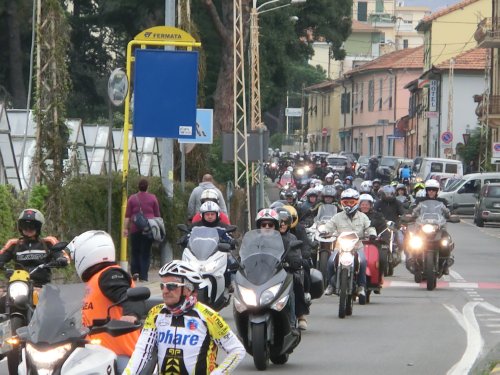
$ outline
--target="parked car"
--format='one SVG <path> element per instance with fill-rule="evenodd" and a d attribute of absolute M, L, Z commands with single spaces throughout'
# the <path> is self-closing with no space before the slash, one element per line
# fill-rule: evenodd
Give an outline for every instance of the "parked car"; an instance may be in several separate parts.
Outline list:
<path fill-rule="evenodd" d="M 459 180 L 451 183 L 443 190 L 439 193 L 439 197 L 445 198 L 450 206 L 456 206 L 455 213 L 460 214 L 474 214 L 474 209 L 478 194 L 480 193 L 482 188 L 488 184 L 496 183 L 500 183 L 500 172 L 491 172 L 489 173 L 480 173 L 468 174 L 464 176 Z"/>
<path fill-rule="evenodd" d="M 340 178 L 344 178 L 352 173 L 352 165 L 350 160 L 346 156 L 335 154 L 330 154 L 326 159 L 328 166 L 333 173 L 339 173 Z"/>
<path fill-rule="evenodd" d="M 482 187 L 480 193 L 476 195 L 477 200 L 474 209 L 474 223 L 479 227 L 483 227 L 485 222 L 500 222 L 500 183 L 489 183 Z"/>
<path fill-rule="evenodd" d="M 461 161 L 448 159 L 424 157 L 416 157 L 414 161 L 412 170 L 413 174 L 413 182 L 421 182 L 429 179 L 431 175 L 438 175 L 442 178 L 459 178 L 463 176 L 463 165 Z"/>
<path fill-rule="evenodd" d="M 346 157 L 350 160 L 351 164 L 351 173 L 353 173 L 355 171 L 359 157 L 360 156 L 359 153 L 355 153 L 351 152 L 342 151 L 338 154 Z"/>

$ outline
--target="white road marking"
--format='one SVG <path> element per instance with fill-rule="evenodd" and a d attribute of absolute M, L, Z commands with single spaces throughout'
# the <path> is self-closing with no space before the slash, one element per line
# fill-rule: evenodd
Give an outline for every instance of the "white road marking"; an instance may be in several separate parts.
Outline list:
<path fill-rule="evenodd" d="M 457 271 L 453 270 L 450 269 L 449 271 L 451 278 L 452 276 L 455 280 L 459 281 L 463 281 L 461 280 L 465 281 L 465 280 Z"/>
<path fill-rule="evenodd" d="M 484 326 L 491 328 L 500 328 L 500 324 L 487 324 Z"/>
<path fill-rule="evenodd" d="M 454 306 L 444 305 L 465 331 L 467 336 L 467 344 L 466 349 L 461 358 L 447 373 L 447 375 L 460 375 L 469 373 L 470 370 L 481 352 L 484 342 L 474 312 L 475 307 L 480 303 L 478 302 L 468 302 L 463 308 L 463 313 L 461 314 Z"/>
<path fill-rule="evenodd" d="M 485 318 L 481 320 L 485 321 L 489 321 L 493 322 L 496 321 L 500 321 L 500 318 Z M 486 316 L 491 316 L 494 314 L 476 314 L 476 316 L 481 316 L 488 315 Z"/>

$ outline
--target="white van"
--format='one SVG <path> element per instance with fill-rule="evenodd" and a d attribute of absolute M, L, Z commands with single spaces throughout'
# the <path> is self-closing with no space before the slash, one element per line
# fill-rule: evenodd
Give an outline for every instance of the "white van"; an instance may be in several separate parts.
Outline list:
<path fill-rule="evenodd" d="M 459 179 L 453 181 L 444 189 L 439 193 L 439 197 L 445 198 L 450 205 L 457 204 L 458 208 L 454 212 L 458 214 L 474 214 L 474 206 L 476 202 L 476 198 L 475 194 L 479 194 L 480 190 L 485 184 L 492 183 L 496 183 L 500 182 L 500 172 L 488 172 L 486 173 L 478 173 L 468 174 Z"/>
<path fill-rule="evenodd" d="M 455 178 L 461 178 L 463 175 L 463 165 L 461 161 L 457 160 L 439 158 L 423 157 L 418 157 L 414 159 L 412 171 L 413 173 L 413 182 L 421 182 L 425 181 L 433 176 L 439 176 L 440 179 Z"/>

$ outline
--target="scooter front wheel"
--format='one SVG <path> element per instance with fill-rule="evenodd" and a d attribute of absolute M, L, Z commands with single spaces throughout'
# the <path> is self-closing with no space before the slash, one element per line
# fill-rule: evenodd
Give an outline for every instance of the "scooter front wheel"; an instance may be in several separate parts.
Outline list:
<path fill-rule="evenodd" d="M 339 291 L 340 289 L 339 298 L 339 312 L 338 314 L 339 318 L 345 318 L 347 312 L 349 300 L 348 302 L 348 269 L 343 268 L 345 269 L 341 269 Z"/>
<path fill-rule="evenodd" d="M 327 286 L 329 282 L 327 274 L 328 274 L 327 269 L 327 265 L 330 254 L 328 251 L 320 250 L 319 257 L 319 269 L 323 276 L 324 286 L 325 287 Z"/>
<path fill-rule="evenodd" d="M 270 355 L 269 346 L 266 336 L 266 327 L 264 323 L 258 324 L 252 324 L 252 353 L 255 367 L 260 371 L 266 370 L 269 364 Z"/>
<path fill-rule="evenodd" d="M 434 252 L 430 251 L 425 254 L 425 266 L 424 273 L 426 278 L 427 286 L 427 290 L 431 291 L 431 290 L 435 289 L 436 285 L 435 263 L 435 257 Z"/>

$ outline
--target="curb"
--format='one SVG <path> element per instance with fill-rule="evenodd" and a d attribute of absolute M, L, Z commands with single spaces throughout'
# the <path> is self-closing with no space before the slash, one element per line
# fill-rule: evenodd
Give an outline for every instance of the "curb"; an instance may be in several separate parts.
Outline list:
<path fill-rule="evenodd" d="M 500 374 L 500 364 L 498 364 L 491 370 L 490 375 L 495 374 Z"/>

